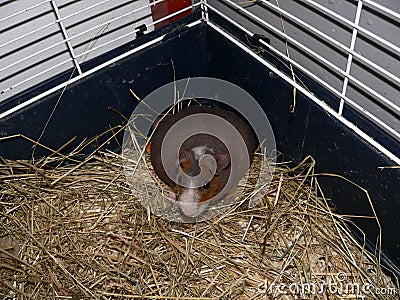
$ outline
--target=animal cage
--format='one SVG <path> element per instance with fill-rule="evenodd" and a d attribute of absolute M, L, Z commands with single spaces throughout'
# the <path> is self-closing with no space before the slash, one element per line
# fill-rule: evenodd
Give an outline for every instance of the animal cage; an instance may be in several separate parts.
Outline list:
<path fill-rule="evenodd" d="M 395 0 L 199 0 L 134 0 L 77 1 L 73 0 L 37 0 L 21 1 L 0 1 L 0 156 L 13 159 L 26 159 L 48 155 L 48 148 L 32 147 L 32 140 L 56 150 L 75 137 L 65 150 L 72 149 L 81 141 L 125 122 L 137 104 L 132 98 L 131 89 L 141 98 L 163 85 L 183 78 L 206 77 L 223 79 L 243 88 L 255 98 L 266 114 L 274 131 L 277 148 L 283 155 L 283 160 L 299 164 L 307 154 L 313 156 L 327 198 L 334 199 L 332 204 L 339 213 L 349 216 L 356 235 L 359 227 L 365 233 L 369 249 L 381 248 L 381 261 L 399 276 L 400 265 L 400 175 L 400 3 Z M 117 152 L 120 143 L 100 135 L 96 142 Z M 379 216 L 379 224 L 373 221 L 367 216 Z M 337 176 L 322 176 L 329 173 Z"/>

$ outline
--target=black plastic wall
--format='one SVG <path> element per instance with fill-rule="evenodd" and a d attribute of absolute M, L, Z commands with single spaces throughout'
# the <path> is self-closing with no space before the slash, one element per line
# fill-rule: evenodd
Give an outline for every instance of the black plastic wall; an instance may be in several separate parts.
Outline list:
<path fill-rule="evenodd" d="M 388 264 L 400 265 L 400 212 L 400 169 L 379 170 L 381 166 L 393 165 L 391 161 L 363 141 L 350 130 L 303 95 L 298 92 L 295 112 L 291 113 L 289 108 L 293 100 L 292 87 L 276 76 L 249 55 L 245 53 L 207 25 L 199 25 L 189 29 L 180 25 L 163 29 L 169 33 L 163 41 L 106 68 L 68 87 L 60 100 L 40 141 L 55 150 L 73 137 L 77 137 L 74 146 L 85 138 L 89 138 L 125 121 L 116 111 L 129 118 L 137 102 L 130 93 L 129 88 L 142 98 L 156 88 L 173 81 L 175 72 L 175 79 L 199 76 L 215 77 L 229 81 L 245 89 L 258 101 L 266 113 L 274 130 L 278 150 L 284 154 L 284 159 L 299 163 L 306 155 L 312 155 L 317 163 L 316 172 L 339 174 L 367 189 L 371 198 L 382 226 L 382 248 Z M 38 139 L 60 95 L 59 91 L 0 122 L 0 132 L 3 136 L 21 133 L 33 139 Z M 338 211 L 350 215 L 374 215 L 364 191 L 340 178 L 320 176 L 326 197 L 332 198 Z M 0 142 L 0 155 L 9 158 L 30 158 L 32 154 L 32 144 L 20 138 Z M 354 223 L 364 230 L 371 246 L 376 243 L 379 232 L 376 222 L 370 219 L 353 218 Z M 344 113 L 370 131 L 386 137 L 367 120 L 350 110 Z M 0 108 L 4 109 L 43 90 L 43 85 L 36 90 L 11 100 Z M 400 146 L 388 137 L 384 141 L 392 150 L 400 152 Z M 337 99 L 321 88 L 318 92 L 334 105 Z M 136 44 L 160 35 L 162 32 L 154 32 L 134 42 Z M 226 30 L 230 31 L 245 42 L 245 37 L 227 26 Z M 38 149 L 34 155 L 41 156 L 49 153 Z M 118 148 L 118 143 L 112 143 L 106 146 L 114 150 Z M 274 63 L 285 72 L 281 64 L 265 54 Z M 129 49 L 136 45 L 132 44 L 116 51 Z M 302 76 L 306 84 L 316 84 Z M 192 16 L 183 21 L 190 21 Z"/>

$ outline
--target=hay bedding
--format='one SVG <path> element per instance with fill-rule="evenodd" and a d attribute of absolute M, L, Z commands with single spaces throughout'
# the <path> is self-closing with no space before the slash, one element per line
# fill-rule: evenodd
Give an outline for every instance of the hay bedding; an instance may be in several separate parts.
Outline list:
<path fill-rule="evenodd" d="M 359 299 L 398 299 L 398 285 L 384 275 L 377 259 L 356 243 L 344 224 L 344 218 L 330 211 L 313 174 L 314 162 L 310 157 L 294 169 L 279 164 L 265 197 L 257 207 L 249 209 L 244 200 L 224 214 L 207 221 L 195 224 L 174 223 L 150 214 L 137 200 L 143 190 L 133 194 L 126 182 L 120 157 L 112 152 L 96 152 L 84 163 L 65 163 L 65 157 L 52 156 L 37 162 L 4 160 L 0 166 L 1 193 L 0 198 L 0 298 L 5 299 L 258 299 L 335 299 L 356 298 L 356 292 L 340 290 L 340 282 L 366 284 L 378 288 L 392 288 L 390 294 L 358 294 Z M 327 282 L 335 284 L 336 289 L 317 289 Z M 142 176 L 143 180 L 150 178 L 148 173 Z M 309 289 L 315 284 L 316 290 Z"/>

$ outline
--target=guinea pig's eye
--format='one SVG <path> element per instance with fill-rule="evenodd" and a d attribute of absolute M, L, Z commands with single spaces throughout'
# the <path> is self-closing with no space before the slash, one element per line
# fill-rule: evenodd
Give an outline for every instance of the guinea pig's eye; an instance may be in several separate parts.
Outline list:
<path fill-rule="evenodd" d="M 210 188 L 210 182 L 207 182 L 207 183 L 203 185 L 203 188 L 206 190 Z"/>

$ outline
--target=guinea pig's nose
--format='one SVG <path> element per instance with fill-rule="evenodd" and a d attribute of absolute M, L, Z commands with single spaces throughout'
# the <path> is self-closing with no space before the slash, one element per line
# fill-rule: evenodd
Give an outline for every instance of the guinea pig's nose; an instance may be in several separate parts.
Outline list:
<path fill-rule="evenodd" d="M 190 221 L 195 221 L 194 219 L 200 216 L 205 211 L 208 206 L 208 204 L 204 203 L 196 205 L 192 205 L 185 203 L 187 204 L 181 204 L 180 206 L 182 214 L 186 220 L 187 218 L 189 222 Z"/>

